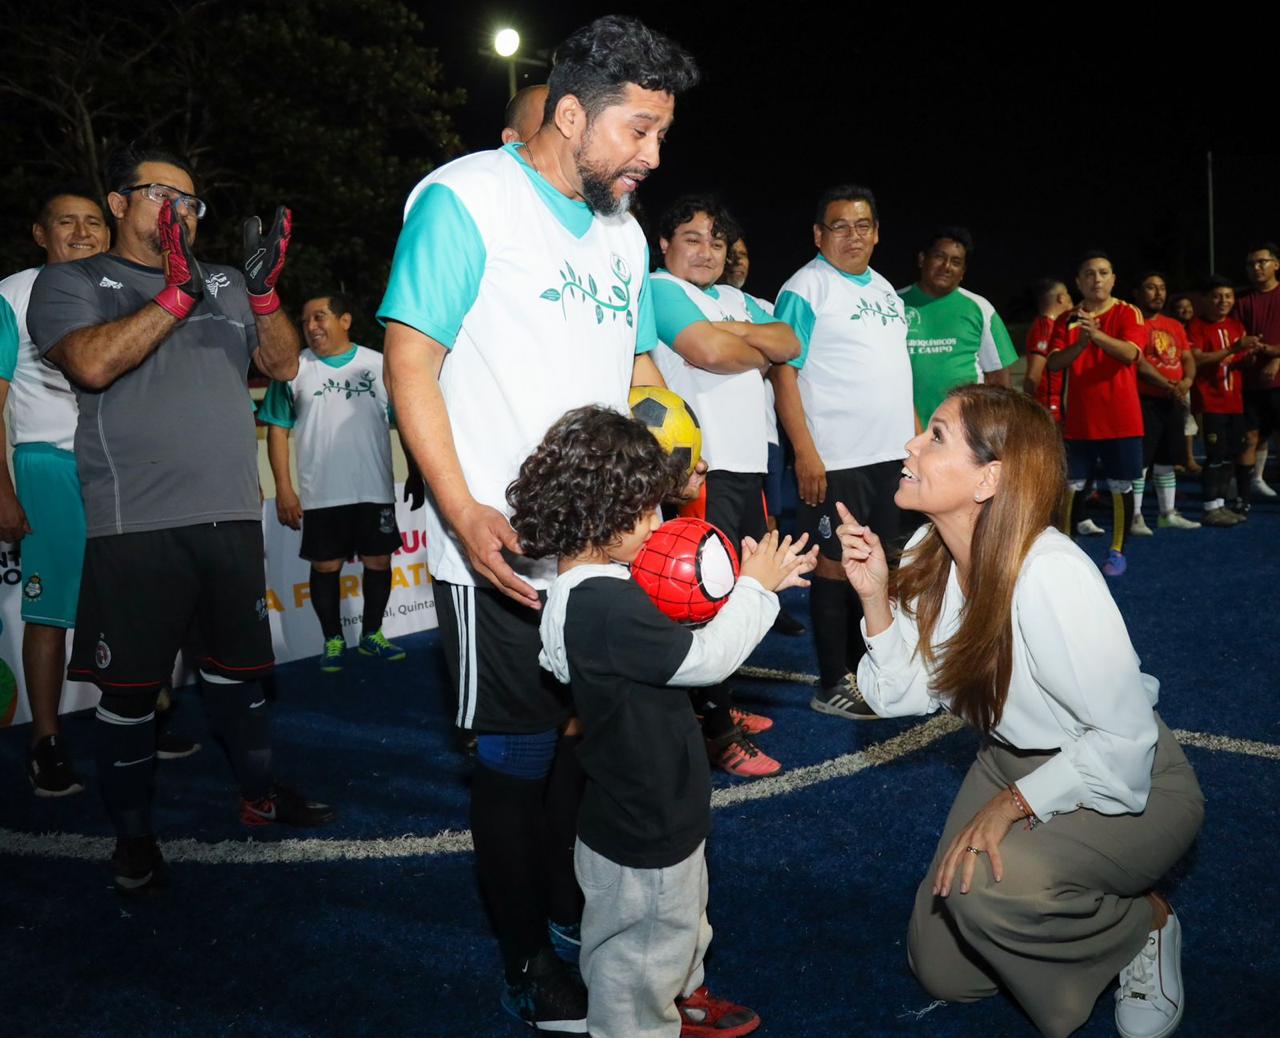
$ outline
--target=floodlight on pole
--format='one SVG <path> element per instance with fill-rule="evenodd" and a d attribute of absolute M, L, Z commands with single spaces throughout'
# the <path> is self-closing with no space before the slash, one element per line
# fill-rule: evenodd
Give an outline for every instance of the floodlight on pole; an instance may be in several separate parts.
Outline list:
<path fill-rule="evenodd" d="M 497 32 L 494 39 L 494 49 L 496 53 L 507 61 L 508 71 L 509 96 L 514 96 L 516 92 L 516 63 L 515 56 L 520 46 L 520 37 L 517 31 L 508 27 Z"/>

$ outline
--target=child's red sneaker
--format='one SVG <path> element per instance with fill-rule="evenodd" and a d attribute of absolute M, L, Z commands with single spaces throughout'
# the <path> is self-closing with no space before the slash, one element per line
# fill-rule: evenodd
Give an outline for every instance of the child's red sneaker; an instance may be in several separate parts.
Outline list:
<path fill-rule="evenodd" d="M 734 1038 L 754 1032 L 760 1026 L 760 1018 L 753 1010 L 712 996 L 706 986 L 702 986 L 686 998 L 677 998 L 676 1004 L 681 1016 L 681 1038 Z"/>

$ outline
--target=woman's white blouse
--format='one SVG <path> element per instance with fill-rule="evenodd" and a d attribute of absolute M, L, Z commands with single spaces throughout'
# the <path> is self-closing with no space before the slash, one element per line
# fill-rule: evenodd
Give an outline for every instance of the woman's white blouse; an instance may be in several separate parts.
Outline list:
<path fill-rule="evenodd" d="M 1019 790 L 1040 820 L 1084 807 L 1109 815 L 1143 811 L 1149 791 L 1157 734 L 1153 709 L 1158 699 L 1159 681 L 1142 673 L 1123 620 L 1097 567 L 1067 536 L 1048 528 L 1035 541 L 1022 567 L 1013 598 L 1013 662 L 1008 698 L 994 736 L 1023 750 L 1062 750 L 1017 783 Z M 866 637 L 865 619 L 861 628 L 868 650 L 858 669 L 858 687 L 871 707 L 883 717 L 930 713 L 947 704 L 933 693 L 925 666 L 917 653 L 918 631 L 914 620 L 896 609 L 892 626 L 874 637 Z M 937 646 L 956 631 L 964 599 L 953 565 L 934 639 Z M 927 526 L 914 535 L 908 548 L 924 536 Z"/>

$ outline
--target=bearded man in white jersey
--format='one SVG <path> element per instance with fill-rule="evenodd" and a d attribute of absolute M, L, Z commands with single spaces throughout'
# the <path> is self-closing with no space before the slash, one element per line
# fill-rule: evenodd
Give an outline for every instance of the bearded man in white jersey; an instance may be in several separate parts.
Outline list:
<path fill-rule="evenodd" d="M 579 978 L 556 954 L 572 958 L 582 905 L 571 868 L 581 778 L 573 754 L 558 733 L 572 712 L 562 686 L 539 667 L 539 611 L 556 568 L 524 559 L 508 518 L 505 490 L 552 423 L 570 408 L 599 402 L 625 412 L 631 384 L 664 384 L 648 352 L 656 345 L 644 235 L 627 212 L 632 193 L 656 166 L 678 95 L 697 81 L 697 66 L 682 48 L 631 18 L 609 15 L 574 33 L 557 49 L 541 129 L 525 144 L 467 156 L 437 170 L 412 191 L 379 318 L 387 324 L 385 355 L 401 439 L 417 461 L 428 485 L 426 529 L 446 663 L 458 690 L 458 727 L 477 733 L 477 762 L 471 785 L 471 822 L 479 879 L 502 951 L 507 983 L 505 1009 L 542 1031 L 586 1033 L 586 999 Z"/>

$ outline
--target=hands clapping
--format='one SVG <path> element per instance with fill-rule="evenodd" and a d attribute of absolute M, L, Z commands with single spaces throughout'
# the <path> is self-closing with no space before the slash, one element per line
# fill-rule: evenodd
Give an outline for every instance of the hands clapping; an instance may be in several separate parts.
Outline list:
<path fill-rule="evenodd" d="M 809 552 L 802 552 L 808 537 L 804 533 L 794 543 L 789 536 L 779 540 L 779 534 L 773 530 L 758 543 L 750 537 L 743 538 L 740 575 L 752 577 L 768 590 L 779 591 L 792 587 L 809 587 L 809 581 L 804 579 L 804 575 L 816 568 L 818 548 L 814 546 Z"/>

